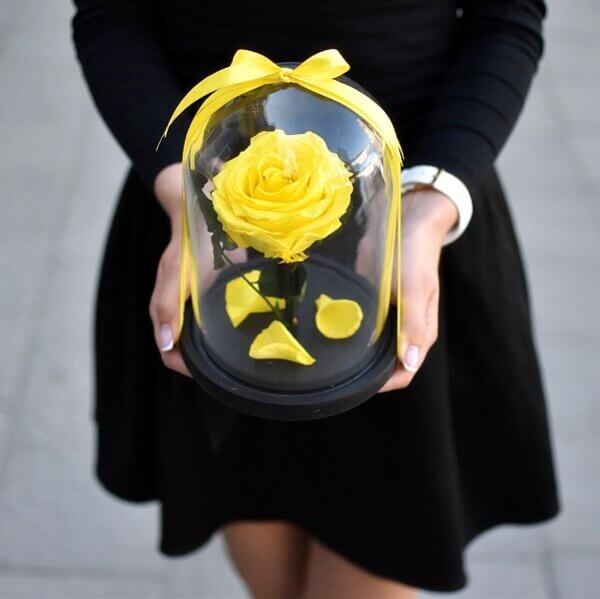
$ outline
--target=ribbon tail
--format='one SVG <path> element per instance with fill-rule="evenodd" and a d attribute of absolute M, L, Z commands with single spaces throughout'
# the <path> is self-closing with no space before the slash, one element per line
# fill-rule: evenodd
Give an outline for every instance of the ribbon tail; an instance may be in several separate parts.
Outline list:
<path fill-rule="evenodd" d="M 192 148 L 200 148 L 204 139 L 206 128 L 212 115 L 228 102 L 243 94 L 260 86 L 276 81 L 275 77 L 269 75 L 257 80 L 246 81 L 223 89 L 217 90 L 207 98 L 192 120 L 185 138 L 183 150 L 184 162 L 187 156 L 190 160 L 193 156 Z"/>
<path fill-rule="evenodd" d="M 402 227 L 401 176 L 400 174 L 399 180 L 400 190 L 398 196 L 399 201 L 397 209 L 396 255 L 397 263 L 397 287 L 396 291 L 397 313 L 397 356 L 400 361 L 402 358 L 401 341 L 402 319 L 402 279 L 401 275 L 402 255 Z"/>
<path fill-rule="evenodd" d="M 211 93 L 222 86 L 222 82 L 227 79 L 227 75 L 231 67 L 226 67 L 208 76 L 195 85 L 183 98 L 179 103 L 172 114 L 159 141 L 159 146 L 162 140 L 166 137 L 171 126 L 176 119 L 188 108 L 203 97 Z"/>
<path fill-rule="evenodd" d="M 298 83 L 309 90 L 333 100 L 349 108 L 369 124 L 381 135 L 384 145 L 384 152 L 389 168 L 389 172 L 384 171 L 384 178 L 391 187 L 391 202 L 384 252 L 384 261 L 380 283 L 379 307 L 373 341 L 377 340 L 382 330 L 388 314 L 391 291 L 391 284 L 395 241 L 397 245 L 397 295 L 398 329 L 397 333 L 398 355 L 400 355 L 401 299 L 401 264 L 400 260 L 401 240 L 401 181 L 402 155 L 400 146 L 392 123 L 385 111 L 375 102 L 357 90 L 341 82 L 333 80 L 320 81 L 299 79 Z"/>
<path fill-rule="evenodd" d="M 267 63 L 249 58 L 254 53 L 248 52 L 238 57 L 237 54 L 243 51 L 239 51 L 234 58 L 236 62 L 204 78 L 189 91 L 179 103 L 172 114 L 162 135 L 159 144 L 168 133 L 169 129 L 175 120 L 189 107 L 204 97 L 218 90 L 222 90 L 245 82 L 249 83 L 280 71 L 280 67 L 266 58 Z"/>
<path fill-rule="evenodd" d="M 183 328 L 185 312 L 185 304 L 187 299 L 188 289 L 189 250 L 188 226 L 187 221 L 187 210 L 184 197 L 182 197 L 182 212 L 181 249 L 180 277 L 179 288 L 179 319 L 177 335 L 177 339 L 179 340 Z"/>
<path fill-rule="evenodd" d="M 189 227 L 185 199 L 182 199 L 182 206 L 181 257 L 180 270 L 179 295 L 179 319 L 177 337 L 179 341 L 183 327 L 185 316 L 185 306 L 187 301 L 188 295 L 191 297 L 193 313 L 197 326 L 201 325 L 200 307 L 198 293 L 198 284 L 197 265 L 194 257 L 190 250 L 190 244 Z"/>

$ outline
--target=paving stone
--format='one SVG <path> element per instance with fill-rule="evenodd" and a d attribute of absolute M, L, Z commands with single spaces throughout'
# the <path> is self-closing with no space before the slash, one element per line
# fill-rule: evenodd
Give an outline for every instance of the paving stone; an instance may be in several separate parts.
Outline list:
<path fill-rule="evenodd" d="M 3 217 L 0 221 L 0 235 L 3 241 L 3 258 L 0 264 L 0 324 L 4 334 L 0 352 L 0 380 L 2 384 L 0 407 L 7 410 L 15 392 L 19 372 L 26 374 L 34 347 L 30 334 L 36 327 L 38 300 L 51 273 L 52 249 L 60 239 L 72 166 L 76 161 L 84 133 L 80 119 L 84 102 L 88 105 L 83 86 L 74 68 L 67 24 L 71 9 L 67 3 L 52 0 L 43 3 L 19 2 L 17 8 L 1 13 L 10 15 L 9 39 L 5 48 L 0 42 L 0 67 L 4 80 L 14 84 L 0 86 L 0 129 L 5 132 L 0 149 L 0 177 L 3 195 L 7 200 L 3 205 Z M 31 144 L 25 144 L 22 140 L 31 140 Z"/>
<path fill-rule="evenodd" d="M 121 579 L 114 577 L 110 579 L 81 577 L 76 575 L 63 575 L 48 573 L 39 574 L 34 571 L 28 575 L 18 574 L 0 574 L 0 596 L 4 599 L 146 599 L 156 599 L 161 597 L 162 587 L 159 580 L 137 579 Z"/>
<path fill-rule="evenodd" d="M 90 307 L 92 272 L 78 257 L 70 261 L 56 260 L 55 277 L 47 290 L 48 308 L 39 327 L 36 351 L 27 372 L 29 377 L 24 396 L 20 400 L 17 428 L 9 461 L 6 465 L 0 489 L 0 562 L 16 566 L 100 568 L 117 570 L 134 569 L 156 571 L 165 561 L 156 554 L 156 508 L 126 505 L 111 498 L 100 489 L 92 474 L 93 434 L 90 386 Z"/>
<path fill-rule="evenodd" d="M 84 117 L 89 126 L 89 134 L 84 148 L 77 163 L 77 173 L 71 193 L 72 201 L 68 218 L 64 226 L 65 233 L 59 251 L 63 259 L 71 259 L 75 257 L 83 262 L 95 280 L 97 271 L 110 221 L 128 165 L 124 155 L 91 107 Z"/>
<path fill-rule="evenodd" d="M 597 201 L 597 190 L 600 183 L 600 172 L 597 166 L 600 153 L 600 126 L 597 131 L 588 131 L 583 134 L 574 136 L 571 142 L 576 157 L 586 179 L 587 187 L 585 191 L 585 195 L 582 199 L 587 201 L 596 214 L 600 217 L 600 207 Z M 600 113 L 597 118 L 600 120 Z"/>
<path fill-rule="evenodd" d="M 600 256 L 585 260 L 580 256 L 569 256 L 566 252 L 562 254 L 557 251 L 544 255 L 529 255 L 528 261 L 534 308 L 538 317 L 539 330 L 546 334 L 545 340 L 586 339 L 590 344 L 598 337 L 600 323 L 593 317 L 600 303 L 600 280 L 595 277 L 590 277 L 590 272 L 597 272 L 600 265 Z M 585 262 L 588 268 L 581 268 Z M 566 354 L 565 359 L 569 359 Z"/>
<path fill-rule="evenodd" d="M 67 446 L 60 452 L 42 441 L 29 441 L 28 447 L 22 442 L 12 450 L 3 478 L 2 494 L 0 498 L 0 564 L 6 567 L 69 568 L 150 574 L 158 572 L 165 560 L 156 553 L 157 535 L 157 515 L 155 505 L 140 506 L 124 504 L 103 492 L 92 478 L 89 456 L 80 452 L 70 452 Z"/>
<path fill-rule="evenodd" d="M 600 564 L 600 552 L 595 552 L 584 555 L 566 555 L 560 554 L 555 556 L 554 563 L 561 599 L 595 599 L 599 596 L 598 571 Z"/>
<path fill-rule="evenodd" d="M 10 404 L 14 403 L 16 387 L 26 356 L 29 338 L 28 332 L 31 324 L 29 321 L 30 313 L 24 311 L 29 307 L 25 296 L 22 305 L 23 311 L 19 311 L 18 306 L 11 310 L 0 312 L 0 329 L 2 333 L 2 342 L 0 346 L 0 411 L 7 412 Z M 7 304 L 2 299 L 0 304 Z"/>
<path fill-rule="evenodd" d="M 451 595 L 457 599 L 550 599 L 547 593 L 546 586 L 540 565 L 535 559 L 520 559 L 516 561 L 503 561 L 494 559 L 490 561 L 478 561 L 469 565 L 469 584 L 465 590 Z M 434 599 L 443 595 L 432 593 L 422 593 L 419 598 L 426 599 Z"/>
<path fill-rule="evenodd" d="M 566 86 L 573 82 L 578 84 L 585 79 L 590 79 L 591 70 L 589 61 L 581 59 L 589 51 L 588 34 L 589 30 L 600 26 L 600 18 L 596 16 L 587 20 L 583 19 L 569 19 L 573 25 L 568 29 L 560 25 L 561 21 L 553 18 L 546 29 L 546 42 L 545 57 L 541 68 L 556 80 L 556 86 Z"/>
<path fill-rule="evenodd" d="M 557 85 L 555 92 L 563 106 L 571 128 L 571 134 L 577 134 L 592 131 L 597 133 L 600 132 L 600 123 L 598 119 L 589 113 L 588 106 L 598 106 L 600 99 L 600 89 L 592 77 L 587 78 L 581 78 L 571 82 L 567 85 Z M 585 51 L 584 46 L 580 50 Z"/>
<path fill-rule="evenodd" d="M 567 40 L 572 43 L 575 40 L 581 41 L 585 39 L 593 39 L 594 25 L 600 25 L 600 8 L 595 0 L 572 0 L 568 3 L 561 2 L 560 0 L 546 0 L 548 10 L 546 22 L 546 28 L 550 34 L 554 34 L 558 38 Z"/>
<path fill-rule="evenodd" d="M 502 155 L 499 165 L 518 233 L 527 259 L 532 255 L 552 258 L 556 255 L 575 257 L 585 260 L 598 255 L 600 244 L 600 231 L 597 204 L 590 196 L 588 171 L 592 172 L 580 158 L 572 151 L 566 164 L 563 150 L 570 148 L 562 133 L 546 132 L 532 135 L 533 143 L 522 137 Z M 523 153 L 537 156 L 527 169 L 521 166 Z M 572 146 L 577 147 L 578 142 L 573 142 Z"/>
<path fill-rule="evenodd" d="M 559 427 L 556 442 L 556 459 L 560 475 L 561 491 L 563 506 L 563 512 L 560 517 L 550 524 L 545 532 L 554 547 L 560 548 L 600 550 L 600 529 L 598 525 L 600 498 L 600 457 L 595 443 L 579 442 L 575 439 L 567 440 L 560 433 Z"/>
<path fill-rule="evenodd" d="M 507 525 L 496 527 L 475 538 L 469 546 L 466 553 L 468 561 L 486 560 L 492 558 L 513 560 L 521 556 L 531 558 L 540 553 L 542 542 L 540 527 L 536 526 L 525 526 Z"/>
<path fill-rule="evenodd" d="M 554 184 L 534 179 L 527 181 L 514 181 L 508 176 L 507 187 L 518 236 L 525 253 L 525 260 L 533 274 L 537 275 L 530 260 L 537 257 L 541 260 L 553 261 L 555 257 L 570 257 L 583 261 L 596 256 L 600 247 L 600 236 L 592 209 L 579 199 L 584 192 L 567 184 Z M 507 170 L 502 172 L 509 175 L 511 171 Z"/>
<path fill-rule="evenodd" d="M 0 475 L 1 477 L 2 467 L 4 466 L 6 455 L 8 448 L 10 437 L 10 433 L 9 429 L 10 423 L 9 417 L 4 414 L 0 414 Z"/>
<path fill-rule="evenodd" d="M 545 343 L 543 352 L 545 367 L 545 376 L 549 392 L 550 404 L 555 424 L 559 428 L 561 444 L 566 448 L 578 445 L 593 448 L 597 441 L 597 432 L 600 427 L 600 372 L 597 367 L 597 356 L 600 351 L 600 340 L 595 340 L 587 345 L 578 340 L 574 344 L 565 332 L 567 341 L 563 340 L 561 344 Z"/>
<path fill-rule="evenodd" d="M 10 32 L 14 30 L 14 24 L 19 20 L 19 14 L 23 9 L 23 3 L 12 2 L 9 0 L 0 0 L 0 57 L 1 57 L 3 50 L 9 46 L 10 40 Z"/>
<path fill-rule="evenodd" d="M 100 489 L 92 474 L 93 436 L 90 376 L 91 372 L 91 310 L 100 241 L 114 194 L 103 194 L 104 186 L 93 186 L 82 201 L 72 201 L 63 223 L 62 236 L 53 249 L 52 274 L 44 291 L 45 304 L 37 327 L 34 351 L 21 365 L 27 375 L 27 383 L 19 404 L 19 426 L 10 460 L 6 467 L 0 490 L 0 562 L 15 567 L 31 566 L 49 568 L 69 567 L 114 570 L 115 574 L 130 569 L 154 575 L 167 562 L 157 554 L 157 518 L 155 506 L 133 506 L 114 500 Z M 109 155 L 117 159 L 107 163 L 106 177 L 115 188 L 123 167 L 122 156 L 114 149 Z M 85 150 L 80 157 L 83 176 L 93 171 Z M 96 120 L 91 132 L 101 130 Z M 84 216 L 92 219 L 81 226 Z M 86 232 L 87 240 L 80 235 L 83 228 Z"/>

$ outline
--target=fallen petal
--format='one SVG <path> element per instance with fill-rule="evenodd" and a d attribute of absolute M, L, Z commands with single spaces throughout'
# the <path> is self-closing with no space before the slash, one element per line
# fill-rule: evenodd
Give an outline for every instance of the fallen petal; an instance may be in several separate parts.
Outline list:
<path fill-rule="evenodd" d="M 363 313 L 361 307 L 356 301 L 348 299 L 333 299 L 325 294 L 321 294 L 315 301 L 317 309 L 315 317 L 315 323 L 319 331 L 326 337 L 333 339 L 341 339 L 348 338 L 355 334 L 359 328 L 363 318 Z"/>
<path fill-rule="evenodd" d="M 226 286 L 225 295 L 225 308 L 228 315 L 233 326 L 237 327 L 245 320 L 247 316 L 253 313 L 263 313 L 271 311 L 271 307 L 260 294 L 256 288 L 248 283 L 257 284 L 260 277 L 260 270 L 253 270 L 245 273 L 246 280 L 241 276 L 228 282 Z M 268 301 L 272 304 L 281 308 L 285 308 L 285 300 L 280 298 L 270 297 L 267 296 Z"/>
<path fill-rule="evenodd" d="M 249 353 L 250 357 L 257 359 L 274 359 L 290 361 L 304 365 L 311 365 L 316 361 L 287 329 L 281 321 L 275 320 L 266 328 L 259 333 L 250 346 Z"/>

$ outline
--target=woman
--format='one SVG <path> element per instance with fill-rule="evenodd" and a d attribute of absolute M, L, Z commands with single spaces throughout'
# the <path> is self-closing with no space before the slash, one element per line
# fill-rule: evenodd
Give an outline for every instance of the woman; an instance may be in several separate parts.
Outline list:
<path fill-rule="evenodd" d="M 73 26 L 78 55 L 98 108 L 132 162 L 110 229 L 98 289 L 96 328 L 96 416 L 98 427 L 98 477 L 110 492 L 130 501 L 161 501 L 161 550 L 167 555 L 181 555 L 202 546 L 215 531 L 223 529 L 232 560 L 255 598 L 404 598 L 414 596 L 414 587 L 448 592 L 465 586 L 462 550 L 475 535 L 500 523 L 536 523 L 556 515 L 558 506 L 543 394 L 532 338 L 526 284 L 512 224 L 493 163 L 517 119 L 542 51 L 541 24 L 546 10 L 540 0 L 416 0 L 359 2 L 306 0 L 206 3 L 183 0 L 78 0 Z M 237 47 L 259 51 L 275 61 L 301 60 L 324 48 L 338 48 L 352 66 L 350 76 L 369 90 L 393 119 L 406 156 L 403 232 L 403 357 L 382 391 L 359 408 L 327 420 L 299 423 L 272 422 L 234 414 L 205 396 L 190 378 L 176 346 L 180 223 L 180 154 L 185 122 L 177 123 L 157 153 L 153 150 L 168 118 L 185 91 L 204 76 L 227 65 Z"/>

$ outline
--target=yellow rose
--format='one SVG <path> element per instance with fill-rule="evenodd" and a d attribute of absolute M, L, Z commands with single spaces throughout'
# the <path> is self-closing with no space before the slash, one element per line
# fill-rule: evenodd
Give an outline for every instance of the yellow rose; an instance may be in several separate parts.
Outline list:
<path fill-rule="evenodd" d="M 214 188 L 212 192 L 213 206 L 224 230 L 239 247 L 252 247 L 269 258 L 276 258 L 283 262 L 296 262 L 306 259 L 306 251 L 314 242 L 324 239 L 340 227 L 340 217 L 348 210 L 352 189 L 351 174 L 337 155 L 329 150 L 324 140 L 312 131 L 288 135 L 281 130 L 259 132 L 251 138 L 249 147 L 227 162 L 213 180 Z"/>

